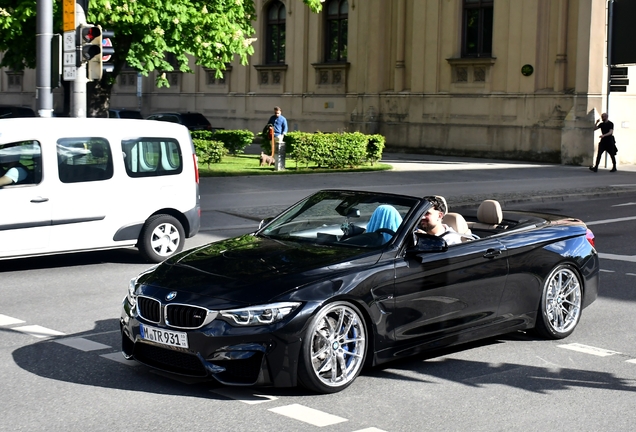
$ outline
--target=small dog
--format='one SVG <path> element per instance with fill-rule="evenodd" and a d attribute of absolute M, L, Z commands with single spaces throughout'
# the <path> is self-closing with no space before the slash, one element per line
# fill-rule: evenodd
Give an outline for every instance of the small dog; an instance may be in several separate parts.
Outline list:
<path fill-rule="evenodd" d="M 275 161 L 274 157 L 267 155 L 262 152 L 261 151 L 260 160 L 260 165 L 258 166 L 263 166 L 265 165 L 270 166 L 274 164 L 276 162 Z"/>

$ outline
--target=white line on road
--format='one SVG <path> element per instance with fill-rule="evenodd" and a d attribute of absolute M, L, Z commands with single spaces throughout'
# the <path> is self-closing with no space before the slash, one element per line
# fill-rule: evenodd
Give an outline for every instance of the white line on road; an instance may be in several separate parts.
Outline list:
<path fill-rule="evenodd" d="M 269 409 L 269 411 L 289 417 L 318 427 L 322 427 L 344 422 L 348 421 L 347 419 L 333 415 L 317 410 L 298 404 L 290 405 Z"/>
<path fill-rule="evenodd" d="M 80 350 L 85 352 L 106 349 L 111 349 L 112 347 L 80 337 L 73 338 L 61 339 L 54 341 L 63 345 Z"/>
<path fill-rule="evenodd" d="M 616 271 L 610 270 L 600 269 L 599 271 L 602 272 L 613 273 Z"/>
<path fill-rule="evenodd" d="M 631 276 L 636 276 L 636 274 L 632 273 L 626 273 L 626 275 Z"/>
<path fill-rule="evenodd" d="M 19 319 L 4 315 L 0 314 L 0 326 L 7 326 L 17 324 L 24 323 L 25 321 Z"/>
<path fill-rule="evenodd" d="M 120 363 L 124 364 L 128 366 L 137 366 L 141 365 L 137 362 L 132 360 L 126 360 L 123 356 L 121 352 L 114 352 L 116 353 L 103 354 L 101 357 Z"/>
<path fill-rule="evenodd" d="M 602 357 L 605 357 L 620 353 L 615 351 L 607 350 L 600 348 L 585 345 L 576 343 L 571 343 L 573 344 L 558 345 L 558 347 L 570 350 Z"/>
<path fill-rule="evenodd" d="M 55 336 L 64 336 L 65 334 L 61 332 L 43 327 L 38 325 L 28 325 L 30 326 L 14 327 L 11 329 L 17 331 L 39 338 L 43 338 Z"/>
<path fill-rule="evenodd" d="M 584 223 L 588 226 L 598 225 L 612 223 L 636 220 L 636 216 L 631 216 L 633 217 L 627 217 L 611 219 L 602 220 L 586 222 Z"/>
<path fill-rule="evenodd" d="M 247 390 L 238 388 L 221 388 L 219 389 L 215 389 L 210 391 L 212 392 L 228 398 L 236 400 L 249 405 L 254 405 L 262 403 L 274 401 L 278 399 L 278 398 L 274 396 L 266 395 L 255 394 Z"/>
<path fill-rule="evenodd" d="M 636 256 L 623 255 L 611 254 L 603 253 L 599 253 L 599 257 L 602 259 L 614 260 L 617 261 L 636 262 Z"/>
<path fill-rule="evenodd" d="M 636 359 L 630 359 L 632 360 L 628 360 L 625 362 L 636 364 Z"/>
<path fill-rule="evenodd" d="M 627 206 L 636 205 L 636 202 L 627 202 L 629 203 L 624 203 L 620 204 L 612 205 L 612 207 Z"/>
<path fill-rule="evenodd" d="M 385 432 L 387 431 L 373 427 L 369 427 L 371 428 L 366 428 L 361 430 L 353 431 L 356 432 Z"/>

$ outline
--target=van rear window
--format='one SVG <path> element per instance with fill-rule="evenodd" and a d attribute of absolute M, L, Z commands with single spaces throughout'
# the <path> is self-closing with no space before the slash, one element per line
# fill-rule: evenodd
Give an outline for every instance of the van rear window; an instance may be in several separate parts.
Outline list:
<path fill-rule="evenodd" d="M 128 140 L 122 141 L 122 148 L 126 170 L 127 174 L 131 177 L 145 177 L 169 175 L 173 175 L 181 173 L 183 168 L 183 160 L 179 145 L 176 140 L 167 138 L 137 138 Z"/>

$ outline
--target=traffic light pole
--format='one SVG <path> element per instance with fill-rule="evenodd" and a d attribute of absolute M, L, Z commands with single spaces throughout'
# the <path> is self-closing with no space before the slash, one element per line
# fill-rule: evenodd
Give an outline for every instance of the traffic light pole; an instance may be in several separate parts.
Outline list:
<path fill-rule="evenodd" d="M 86 118 L 86 85 L 88 81 L 86 71 L 86 63 L 82 62 L 80 66 L 77 67 L 75 80 L 71 82 L 71 116 L 73 117 Z M 76 28 L 83 24 L 86 24 L 86 18 L 82 3 L 76 2 L 75 7 L 75 28 Z M 76 55 L 81 55 L 79 51 Z"/>

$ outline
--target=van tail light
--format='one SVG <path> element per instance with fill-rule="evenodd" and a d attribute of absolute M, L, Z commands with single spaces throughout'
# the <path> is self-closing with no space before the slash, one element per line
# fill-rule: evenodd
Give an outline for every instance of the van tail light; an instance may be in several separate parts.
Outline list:
<path fill-rule="evenodd" d="M 195 154 L 193 154 L 194 169 L 195 175 L 195 181 L 198 185 L 199 183 L 199 177 L 198 162 L 197 155 Z"/>
<path fill-rule="evenodd" d="M 595 248 L 595 237 L 592 231 L 588 228 L 586 234 L 586 238 L 591 245 L 591 246 Z"/>

